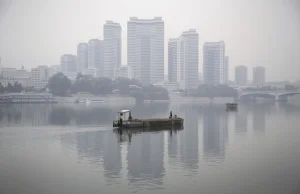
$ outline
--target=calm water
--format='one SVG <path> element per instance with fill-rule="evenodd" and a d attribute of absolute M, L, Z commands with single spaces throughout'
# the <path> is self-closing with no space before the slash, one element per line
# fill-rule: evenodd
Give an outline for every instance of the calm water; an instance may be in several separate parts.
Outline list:
<path fill-rule="evenodd" d="M 31 194 L 84 193 L 197 193 L 300 193 L 300 107 L 289 103 L 280 104 L 274 103 L 240 104 L 238 112 L 226 112 L 223 104 L 192 104 L 188 105 L 158 104 L 131 107 L 106 107 L 78 105 L 1 105 L 0 110 L 0 194 L 13 193 Z M 185 119 L 184 130 L 136 132 L 125 131 L 121 134 L 112 130 L 112 121 L 116 115 L 116 110 L 127 108 L 133 110 L 133 117 L 137 116 L 142 118 L 157 117 L 167 117 L 170 110 Z"/>

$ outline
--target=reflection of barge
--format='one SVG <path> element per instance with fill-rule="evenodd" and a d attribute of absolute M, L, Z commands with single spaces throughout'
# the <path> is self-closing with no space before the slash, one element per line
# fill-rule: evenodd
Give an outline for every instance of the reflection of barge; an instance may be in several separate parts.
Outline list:
<path fill-rule="evenodd" d="M 11 94 L 6 94 L 0 95 L 0 103 L 57 103 L 57 102 L 51 93 L 9 93 Z"/>
<path fill-rule="evenodd" d="M 142 128 L 127 128 L 123 129 L 117 128 L 113 130 L 117 135 L 119 141 L 122 142 L 131 142 L 132 137 L 133 135 L 137 135 L 143 133 L 157 133 L 161 132 L 168 131 L 170 135 L 175 134 L 179 131 L 183 130 L 183 127 L 181 126 L 170 126 L 166 127 L 160 127 Z"/>
<path fill-rule="evenodd" d="M 146 119 L 142 119 L 132 118 L 130 110 L 122 110 L 118 112 L 118 119 L 114 121 L 113 122 L 113 127 L 124 128 L 138 128 L 157 127 L 168 127 L 172 126 L 181 127 L 183 126 L 184 119 L 181 118 L 176 116 L 177 115 L 172 116 L 172 112 L 170 113 L 170 117 L 168 118 L 162 118 Z"/>

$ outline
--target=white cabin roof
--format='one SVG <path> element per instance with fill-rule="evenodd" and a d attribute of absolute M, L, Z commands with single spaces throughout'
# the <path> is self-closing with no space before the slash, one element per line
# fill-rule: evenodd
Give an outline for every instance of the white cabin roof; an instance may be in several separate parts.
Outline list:
<path fill-rule="evenodd" d="M 118 113 L 123 113 L 132 112 L 129 110 L 122 110 L 118 111 Z"/>

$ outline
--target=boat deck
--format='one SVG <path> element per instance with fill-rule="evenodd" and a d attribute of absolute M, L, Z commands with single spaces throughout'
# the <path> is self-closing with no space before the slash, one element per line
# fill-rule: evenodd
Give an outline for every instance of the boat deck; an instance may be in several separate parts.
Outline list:
<path fill-rule="evenodd" d="M 183 119 L 181 118 L 155 118 L 151 119 L 135 119 L 122 121 L 122 124 L 117 120 L 113 122 L 113 127 L 133 128 L 150 127 L 154 127 L 173 126 L 183 126 Z"/>

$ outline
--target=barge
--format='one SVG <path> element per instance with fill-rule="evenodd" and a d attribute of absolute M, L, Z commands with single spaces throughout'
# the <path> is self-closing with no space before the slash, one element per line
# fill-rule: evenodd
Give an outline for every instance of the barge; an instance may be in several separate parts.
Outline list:
<path fill-rule="evenodd" d="M 184 119 L 179 117 L 176 115 L 173 116 L 171 110 L 169 118 L 161 118 L 143 119 L 133 118 L 130 110 L 122 110 L 118 112 L 117 118 L 118 119 L 113 121 L 113 127 L 120 128 L 140 128 L 159 127 L 168 127 L 172 126 L 177 127 L 183 127 Z"/>
<path fill-rule="evenodd" d="M 229 110 L 237 110 L 237 106 L 238 107 L 237 103 L 227 103 L 226 105 L 226 109 Z"/>

